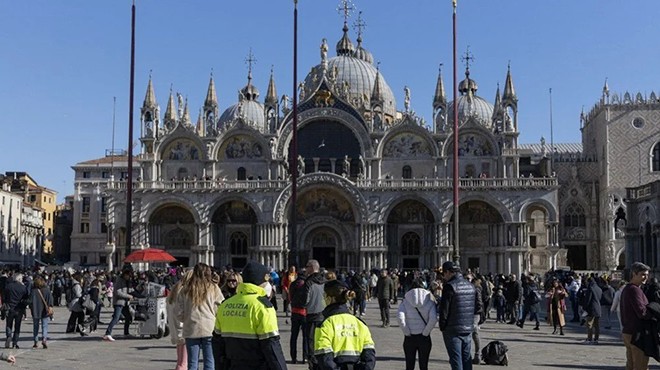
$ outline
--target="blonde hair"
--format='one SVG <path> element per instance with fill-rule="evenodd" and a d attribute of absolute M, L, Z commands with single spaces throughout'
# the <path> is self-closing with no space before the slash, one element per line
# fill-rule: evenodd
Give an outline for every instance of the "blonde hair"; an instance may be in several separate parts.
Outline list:
<path fill-rule="evenodd" d="M 222 289 L 224 289 L 227 287 L 228 279 L 229 281 L 232 277 L 235 281 L 236 279 L 237 286 L 243 282 L 242 276 L 239 273 L 235 272 L 230 272 L 226 274 L 223 285 L 222 284 Z"/>
<path fill-rule="evenodd" d="M 194 268 L 188 281 L 182 286 L 182 293 L 186 295 L 191 301 L 194 306 L 198 306 L 203 303 L 213 284 L 212 280 L 212 273 L 211 268 L 207 265 L 199 262 Z"/>
<path fill-rule="evenodd" d="M 192 274 L 192 270 L 189 270 L 184 273 L 181 278 L 172 288 L 167 298 L 167 303 L 170 304 L 174 304 L 183 286 L 187 283 L 190 278 Z"/>

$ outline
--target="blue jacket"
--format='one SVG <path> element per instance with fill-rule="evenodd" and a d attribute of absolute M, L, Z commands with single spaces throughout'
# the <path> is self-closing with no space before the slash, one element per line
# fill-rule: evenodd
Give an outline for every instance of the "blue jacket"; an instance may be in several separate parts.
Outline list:
<path fill-rule="evenodd" d="M 474 328 L 475 303 L 476 297 L 475 287 L 471 283 L 464 279 L 460 273 L 456 273 L 454 277 L 444 284 L 442 296 L 439 307 L 439 316 L 440 330 L 455 334 L 469 334 L 473 332 Z"/>

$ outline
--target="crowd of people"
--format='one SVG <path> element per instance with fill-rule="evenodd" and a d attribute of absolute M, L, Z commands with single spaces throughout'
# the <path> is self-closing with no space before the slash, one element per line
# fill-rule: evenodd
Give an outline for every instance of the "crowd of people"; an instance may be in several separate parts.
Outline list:
<path fill-rule="evenodd" d="M 627 369 L 647 369 L 649 357 L 660 358 L 657 321 L 650 321 L 660 316 L 660 284 L 654 279 L 647 283 L 650 267 L 637 262 L 631 266 L 629 282 L 613 281 L 607 276 L 549 273 L 545 275 L 483 274 L 468 269 L 463 271 L 452 261 L 445 262 L 441 268 L 421 271 L 376 270 L 370 271 L 324 271 L 316 260 L 309 260 L 301 270 L 293 266 L 278 272 L 252 260 L 240 272 L 228 266 L 221 270 L 199 263 L 191 269 L 176 268 L 138 272 L 126 269 L 119 272 L 61 271 L 47 273 L 40 271 L 4 271 L 0 277 L 0 318 L 6 321 L 5 348 L 20 348 L 21 325 L 29 311 L 33 324 L 33 348 L 48 349 L 48 324 L 53 316 L 53 307 L 66 305 L 70 313 L 65 332 L 85 337 L 98 329 L 102 307 L 109 307 L 112 314 L 102 339 L 114 343 L 113 328 L 122 321 L 124 337 L 131 337 L 131 326 L 135 313 L 130 304 L 135 298 L 144 297 L 150 282 L 165 286 L 168 324 L 177 356 L 176 370 L 197 370 L 201 357 L 204 369 L 286 369 L 287 365 L 280 341 L 277 314 L 279 298 L 291 329 L 289 363 L 307 363 L 310 369 L 374 369 L 376 362 L 375 343 L 363 319 L 368 301 L 377 301 L 382 328 L 390 326 L 390 309 L 394 307 L 402 338 L 406 370 L 428 369 L 434 328 L 439 327 L 452 369 L 471 369 L 473 365 L 491 361 L 481 353 L 480 326 L 488 320 L 525 328 L 526 321 L 533 324 L 532 330 L 540 330 L 542 311 L 554 334 L 563 335 L 569 306 L 573 321 L 585 326 L 585 345 L 598 345 L 601 323 L 608 329 L 618 322 L 626 349 Z M 2 354 L 0 360 L 15 363 L 15 357 Z"/>

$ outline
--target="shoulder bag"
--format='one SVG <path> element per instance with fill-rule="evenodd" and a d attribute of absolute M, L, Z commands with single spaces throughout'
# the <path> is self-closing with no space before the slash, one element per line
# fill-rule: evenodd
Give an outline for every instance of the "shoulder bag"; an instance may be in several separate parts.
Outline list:
<path fill-rule="evenodd" d="M 54 314 L 54 310 L 53 307 L 49 306 L 45 300 L 45 299 L 41 291 L 41 289 L 37 289 L 37 291 L 43 303 L 45 308 L 46 308 L 47 316 L 52 318 Z"/>

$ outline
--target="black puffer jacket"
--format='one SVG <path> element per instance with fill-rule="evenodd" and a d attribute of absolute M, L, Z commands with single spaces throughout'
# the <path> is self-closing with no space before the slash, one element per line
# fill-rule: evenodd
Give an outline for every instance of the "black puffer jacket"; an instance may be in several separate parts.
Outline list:
<path fill-rule="evenodd" d="M 474 328 L 475 300 L 475 288 L 471 283 L 464 279 L 460 273 L 458 273 L 444 285 L 442 296 L 439 306 L 439 315 L 440 331 L 446 331 L 453 334 L 468 334 L 472 332 Z"/>

